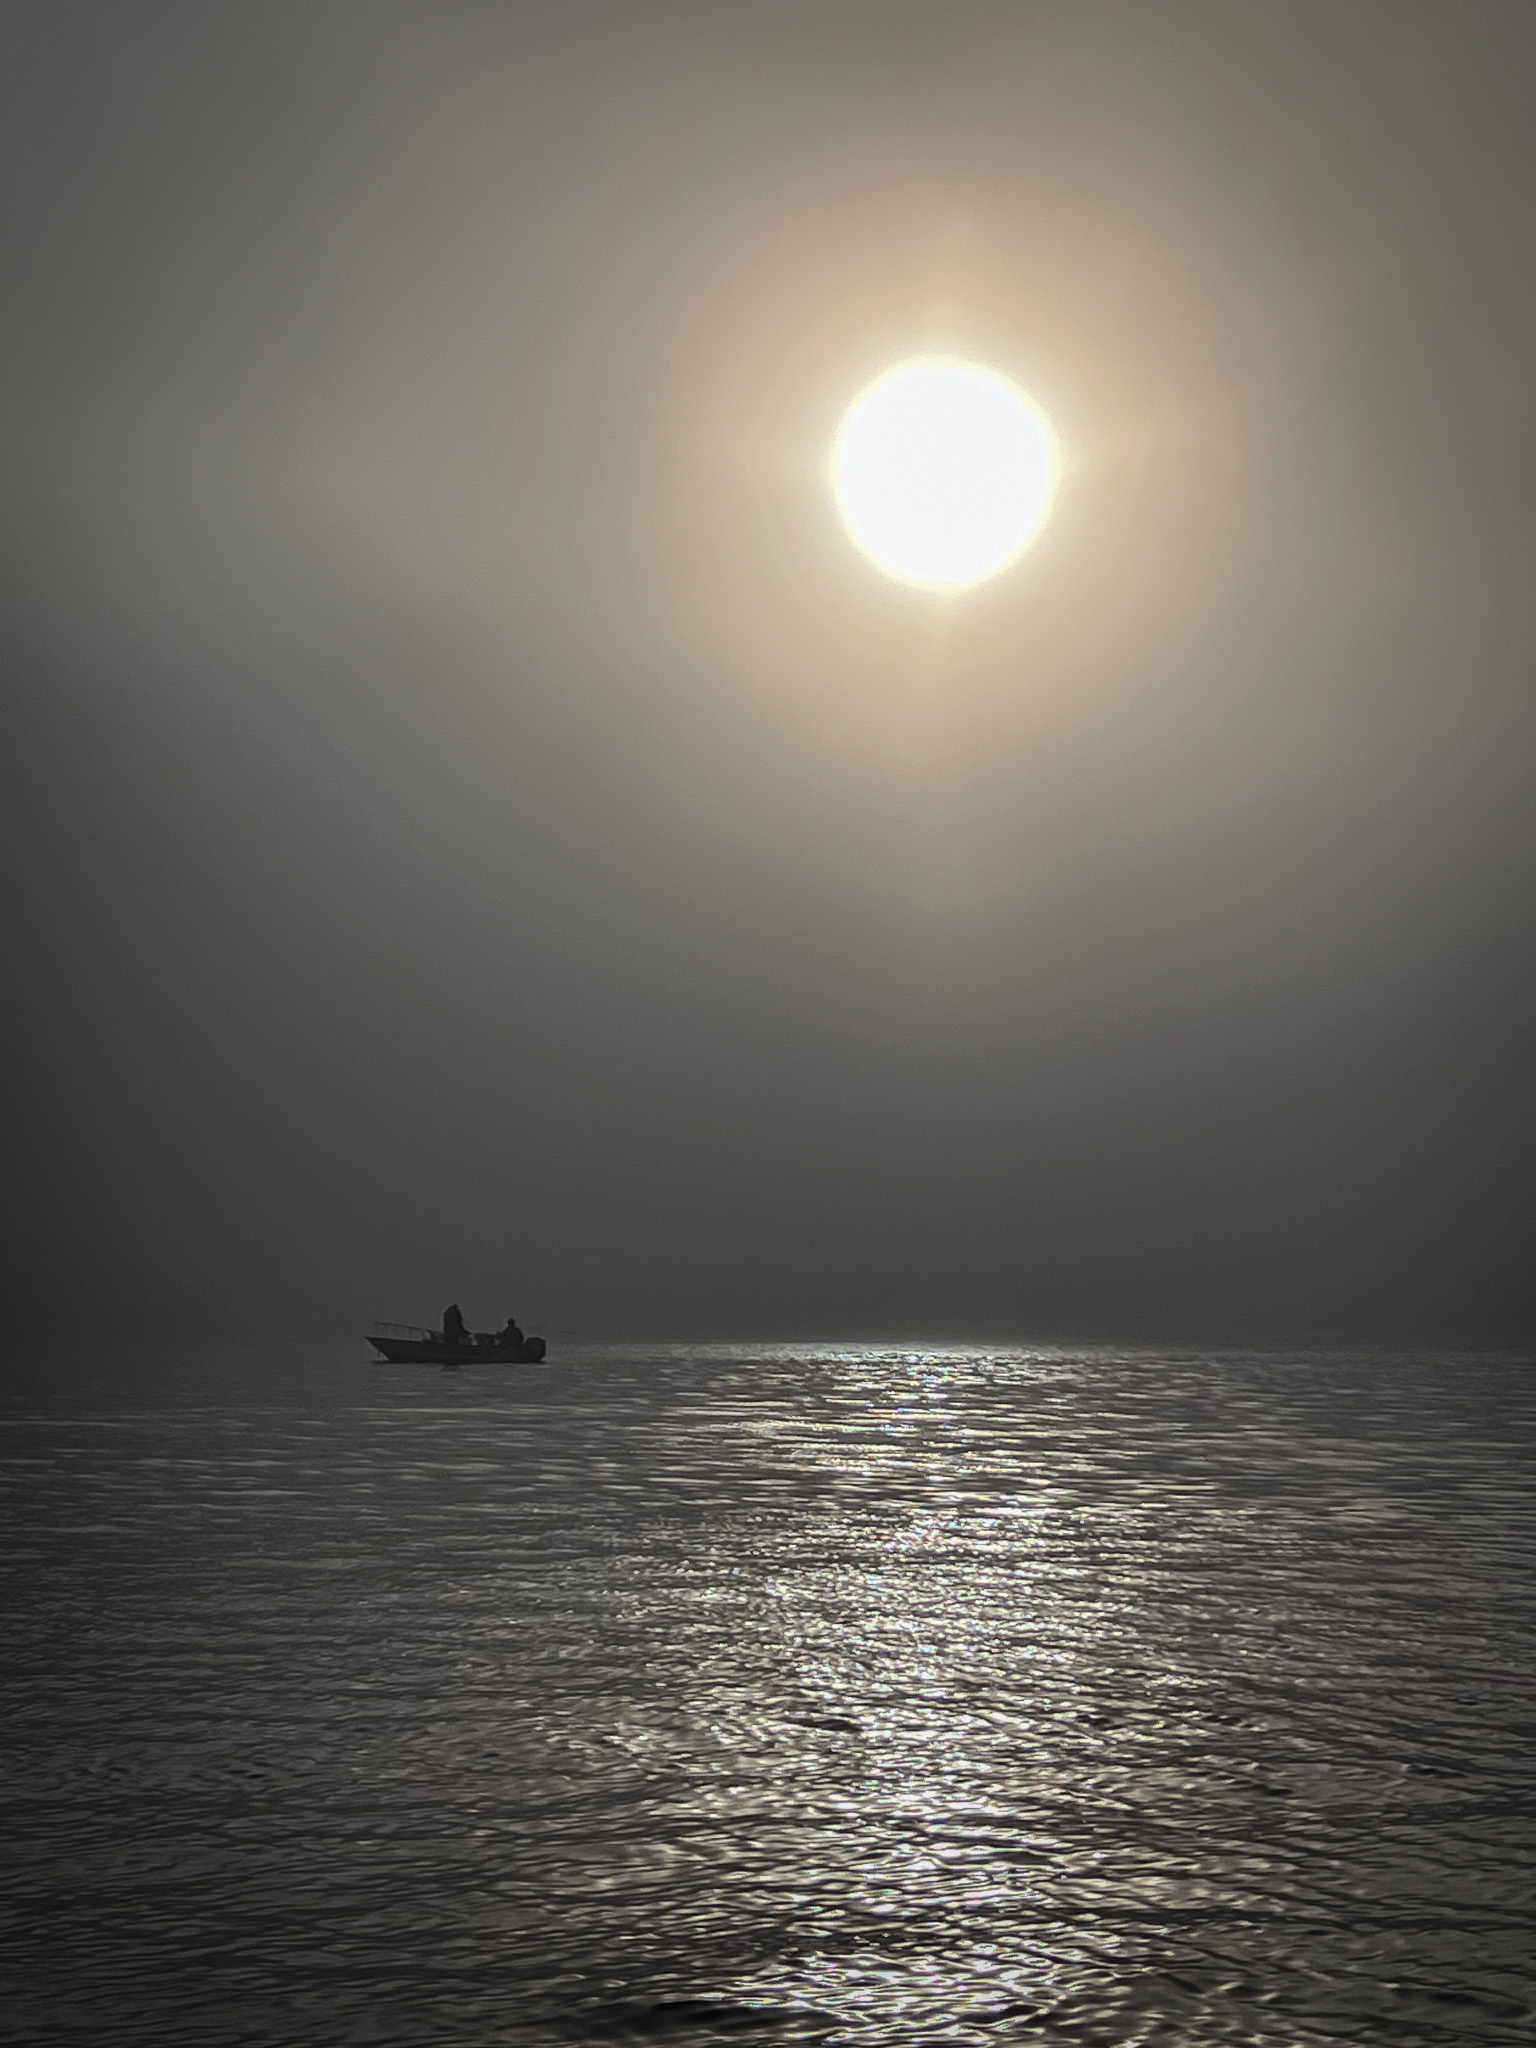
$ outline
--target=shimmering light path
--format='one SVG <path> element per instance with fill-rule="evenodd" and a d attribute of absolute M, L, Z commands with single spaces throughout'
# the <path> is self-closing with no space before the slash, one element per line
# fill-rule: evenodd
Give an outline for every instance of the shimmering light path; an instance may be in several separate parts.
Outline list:
<path fill-rule="evenodd" d="M 835 1350 L 578 1352 L 548 1369 L 444 1376 L 316 1360 L 279 1395 L 163 1382 L 15 1403 L 4 1424 L 4 1696 L 9 1758 L 0 1813 L 6 2032 L 38 2042 L 963 2042 L 1528 2043 L 1535 2009 L 1536 1373 L 1514 1361 Z"/>

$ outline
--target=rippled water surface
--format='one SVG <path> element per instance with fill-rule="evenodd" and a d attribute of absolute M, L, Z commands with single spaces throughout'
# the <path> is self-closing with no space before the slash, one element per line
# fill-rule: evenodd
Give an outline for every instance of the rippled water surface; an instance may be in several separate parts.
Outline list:
<path fill-rule="evenodd" d="M 1536 1370 L 1519 1360 L 845 1349 L 574 1351 L 546 1367 L 443 1374 L 331 1355 L 152 1369 L 102 1362 L 69 1397 L 34 1380 L 3 1413 L 5 1757 L 0 1832 L 4 2030 L 37 2043 L 641 2042 L 1530 2043 L 1536 2023 Z"/>

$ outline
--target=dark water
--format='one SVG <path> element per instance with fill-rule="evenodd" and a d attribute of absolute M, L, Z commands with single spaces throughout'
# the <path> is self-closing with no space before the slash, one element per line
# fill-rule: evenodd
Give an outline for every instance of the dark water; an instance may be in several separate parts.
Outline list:
<path fill-rule="evenodd" d="M 0 1834 L 4 2031 L 35 2043 L 1002 2043 L 1531 2043 L 1536 2017 L 1536 1369 L 1514 1360 L 833 1350 L 577 1352 L 546 1368 L 444 1375 L 333 1356 L 151 1371 L 99 1362 L 80 1385 L 13 1394 L 3 1425 L 5 1759 Z"/>

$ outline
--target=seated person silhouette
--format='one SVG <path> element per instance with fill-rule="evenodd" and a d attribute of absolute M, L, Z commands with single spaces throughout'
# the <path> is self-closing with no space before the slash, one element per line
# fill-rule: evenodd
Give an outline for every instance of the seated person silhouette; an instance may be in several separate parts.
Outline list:
<path fill-rule="evenodd" d="M 499 1346 L 511 1349 L 520 1349 L 524 1343 L 524 1334 L 514 1317 L 509 1316 L 505 1325 L 497 1334 L 496 1342 Z"/>
<path fill-rule="evenodd" d="M 454 1302 L 445 1311 L 443 1317 L 443 1335 L 445 1343 L 453 1348 L 467 1344 L 469 1336 L 460 1306 Z"/>

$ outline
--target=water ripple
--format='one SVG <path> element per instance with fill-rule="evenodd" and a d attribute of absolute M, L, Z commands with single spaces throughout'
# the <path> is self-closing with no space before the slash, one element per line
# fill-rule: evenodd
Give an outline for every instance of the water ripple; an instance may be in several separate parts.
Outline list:
<path fill-rule="evenodd" d="M 810 1347 L 577 1352 L 557 1369 L 448 1378 L 342 1364 L 277 1399 L 165 1386 L 13 1406 L 0 1429 L 7 1751 L 0 1822 L 0 1938 L 12 1963 L 0 2017 L 11 2036 L 43 2043 L 585 2042 L 1330 2044 L 1529 2044 L 1536 2008 L 1529 1930 L 1536 1913 L 1536 1374 L 1520 1360 Z"/>

